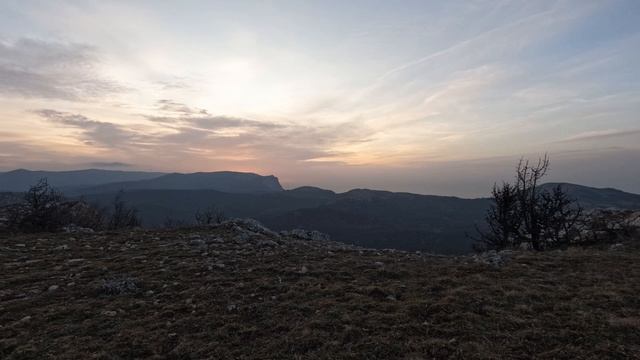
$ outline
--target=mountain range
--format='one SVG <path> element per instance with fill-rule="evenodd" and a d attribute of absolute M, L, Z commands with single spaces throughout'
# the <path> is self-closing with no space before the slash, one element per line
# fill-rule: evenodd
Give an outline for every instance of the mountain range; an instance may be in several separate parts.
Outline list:
<path fill-rule="evenodd" d="M 483 224 L 484 215 L 491 202 L 488 198 L 468 199 L 445 196 L 423 195 L 364 189 L 356 189 L 341 193 L 309 186 L 288 190 L 284 190 L 275 176 L 263 176 L 251 173 L 225 172 L 178 174 L 97 170 L 86 170 L 63 172 L 31 172 L 25 169 L 0 174 L 0 191 L 10 192 L 23 191 L 40 178 L 46 177 L 52 185 L 61 188 L 67 196 L 81 196 L 89 202 L 102 206 L 108 206 L 118 191 L 123 190 L 123 199 L 131 206 L 137 208 L 145 227 L 161 227 L 169 220 L 174 223 L 193 223 L 196 211 L 210 207 L 221 209 L 229 217 L 246 217 L 255 218 L 274 230 L 283 230 L 295 228 L 314 229 L 330 234 L 333 240 L 367 247 L 418 250 L 439 253 L 456 254 L 470 251 L 472 240 L 466 235 L 474 233 L 475 227 Z M 614 189 L 602 189 L 573 184 L 547 183 L 543 188 L 559 185 L 585 208 L 605 208 L 640 209 L 640 196 Z"/>

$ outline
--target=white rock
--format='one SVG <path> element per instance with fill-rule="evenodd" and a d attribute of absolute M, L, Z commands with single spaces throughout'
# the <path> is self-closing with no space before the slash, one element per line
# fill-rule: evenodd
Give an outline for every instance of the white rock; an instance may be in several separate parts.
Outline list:
<path fill-rule="evenodd" d="M 625 247 L 624 244 L 620 243 L 618 243 L 611 245 L 609 248 L 610 251 L 617 251 L 624 250 Z"/>

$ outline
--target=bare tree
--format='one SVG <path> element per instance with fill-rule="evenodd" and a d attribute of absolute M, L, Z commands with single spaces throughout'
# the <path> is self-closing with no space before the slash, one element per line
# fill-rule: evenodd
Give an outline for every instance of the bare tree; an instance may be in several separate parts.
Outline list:
<path fill-rule="evenodd" d="M 582 207 L 573 200 L 562 190 L 561 185 L 557 185 L 550 191 L 546 191 L 541 194 L 540 202 L 541 214 L 541 227 L 544 232 L 543 237 L 546 241 L 543 245 L 547 247 L 561 247 L 568 246 L 572 239 L 579 236 L 576 226 L 582 215 L 583 211 Z"/>
<path fill-rule="evenodd" d="M 214 206 L 210 206 L 202 210 L 198 210 L 195 214 L 195 218 L 197 225 L 203 226 L 206 225 L 219 224 L 223 222 L 226 218 L 222 210 Z"/>
<path fill-rule="evenodd" d="M 120 190 L 114 198 L 112 212 L 108 224 L 108 228 L 112 230 L 117 229 L 121 229 L 132 228 L 140 226 L 140 220 L 137 215 L 137 209 L 128 207 L 123 199 L 124 192 Z"/>
<path fill-rule="evenodd" d="M 520 234 L 521 220 L 516 187 L 508 183 L 504 183 L 499 187 L 495 183 L 492 192 L 492 198 L 494 202 L 485 215 L 485 220 L 488 227 L 488 231 L 483 231 L 478 228 L 476 228 L 480 235 L 477 241 L 476 247 L 478 250 L 495 249 L 501 249 L 513 246 Z"/>
<path fill-rule="evenodd" d="M 62 193 L 50 186 L 46 178 L 42 178 L 23 195 L 23 202 L 9 205 L 6 215 L 6 230 L 14 232 L 56 232 L 70 226 L 88 228 L 95 230 L 101 230 L 105 224 L 104 210 L 88 203 L 82 199 L 74 200 L 65 199 Z"/>
<path fill-rule="evenodd" d="M 14 227 L 21 231 L 29 232 L 52 231 L 56 231 L 65 225 L 65 215 L 61 206 L 63 199 L 63 195 L 49 185 L 46 178 L 41 178 L 35 185 L 31 186 L 24 196 L 24 206 L 15 208 L 16 213 L 10 217 L 15 221 Z"/>
<path fill-rule="evenodd" d="M 523 229 L 525 236 L 529 238 L 532 246 L 536 250 L 542 250 L 542 244 L 541 237 L 543 230 L 541 227 L 541 218 L 543 209 L 540 206 L 540 198 L 538 185 L 541 179 L 546 175 L 549 165 L 548 155 L 546 153 L 543 158 L 538 159 L 537 164 L 531 165 L 529 160 L 521 159 L 517 167 L 516 184 L 516 189 Z"/>
<path fill-rule="evenodd" d="M 67 208 L 67 211 L 69 215 L 68 224 L 72 224 L 79 227 L 88 228 L 95 230 L 100 230 L 104 229 L 106 220 L 106 210 L 96 204 L 89 204 L 82 198 L 77 201 L 68 202 L 64 204 Z"/>
<path fill-rule="evenodd" d="M 170 216 L 166 216 L 163 222 L 163 226 L 161 226 L 165 229 L 175 229 L 184 228 L 189 226 L 189 223 L 186 221 L 178 219 L 176 219 Z"/>
<path fill-rule="evenodd" d="M 566 246 L 577 233 L 576 225 L 582 213 L 582 208 L 558 186 L 550 191 L 540 187 L 540 181 L 547 173 L 549 166 L 549 159 L 546 154 L 533 165 L 527 160 L 521 159 L 517 167 L 515 184 L 504 183 L 501 187 L 494 186 L 492 193 L 493 204 L 487 212 L 486 219 L 488 230 L 484 232 L 480 231 L 477 248 L 482 249 L 490 248 L 499 249 L 517 246 L 525 242 L 530 244 L 532 248 L 539 251 L 555 247 Z"/>

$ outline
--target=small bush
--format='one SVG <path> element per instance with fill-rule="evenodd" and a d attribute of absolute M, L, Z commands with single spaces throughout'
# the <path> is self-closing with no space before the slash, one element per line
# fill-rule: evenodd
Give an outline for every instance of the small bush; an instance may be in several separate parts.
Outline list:
<path fill-rule="evenodd" d="M 4 230 L 27 233 L 40 232 L 56 232 L 71 227 L 89 228 L 93 230 L 101 230 L 105 223 L 104 211 L 81 200 L 68 200 L 48 183 L 47 179 L 43 177 L 24 194 L 22 202 L 8 205 L 4 208 L 5 212 Z"/>
<path fill-rule="evenodd" d="M 202 210 L 198 210 L 195 215 L 196 224 L 202 226 L 222 223 L 226 218 L 222 210 L 216 207 L 211 206 L 207 208 Z"/>
<path fill-rule="evenodd" d="M 12 219 L 16 223 L 11 225 L 21 231 L 26 232 L 51 232 L 60 230 L 68 219 L 68 215 L 62 205 L 63 199 L 63 195 L 49 185 L 45 177 L 36 184 L 30 187 L 24 196 L 24 202 L 22 208 L 16 206 Z"/>
<path fill-rule="evenodd" d="M 114 198 L 112 210 L 110 217 L 108 221 L 107 228 L 111 230 L 134 228 L 140 226 L 141 222 L 137 214 L 137 209 L 133 208 L 127 206 L 123 199 L 123 191 L 120 191 Z"/>

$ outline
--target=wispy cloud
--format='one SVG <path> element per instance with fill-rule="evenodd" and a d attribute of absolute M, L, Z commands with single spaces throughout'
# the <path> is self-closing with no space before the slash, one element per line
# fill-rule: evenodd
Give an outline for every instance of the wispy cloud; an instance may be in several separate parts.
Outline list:
<path fill-rule="evenodd" d="M 570 136 L 559 141 L 560 142 L 567 142 L 590 141 L 599 140 L 622 137 L 636 137 L 640 136 L 640 129 L 623 130 L 611 129 L 606 130 L 590 131 L 583 132 Z"/>
<path fill-rule="evenodd" d="M 351 154 L 346 151 L 336 151 L 337 147 L 366 143 L 373 132 L 357 123 L 344 123 L 328 126 L 312 127 L 295 124 L 279 124 L 239 118 L 232 118 L 221 116 L 209 116 L 203 117 L 179 116 L 172 118 L 165 118 L 151 130 L 134 126 L 126 126 L 104 121 L 95 120 L 83 115 L 49 109 L 41 109 L 33 112 L 56 127 L 76 129 L 80 132 L 67 135 L 73 139 L 82 141 L 89 147 L 109 148 L 115 150 L 126 149 L 127 156 L 133 161 L 148 154 L 161 158 L 186 157 L 200 160 L 232 159 L 267 163 L 276 160 L 281 162 L 294 161 L 306 161 L 316 159 L 332 159 L 338 161 Z M 154 116 L 145 116 L 147 120 Z"/>
<path fill-rule="evenodd" d="M 48 109 L 35 110 L 36 114 L 54 124 L 75 128 L 81 130 L 81 139 L 90 145 L 95 144 L 99 146 L 115 147 L 125 145 L 132 145 L 137 135 L 133 132 L 113 123 L 93 120 L 79 114 L 75 114 Z"/>
<path fill-rule="evenodd" d="M 79 100 L 98 97 L 124 90 L 122 86 L 101 76 L 95 66 L 98 61 L 94 47 L 82 44 L 51 42 L 26 38 L 22 38 L 13 42 L 0 42 L 0 93 L 6 96 L 38 98 L 48 98 L 68 100 Z"/>

